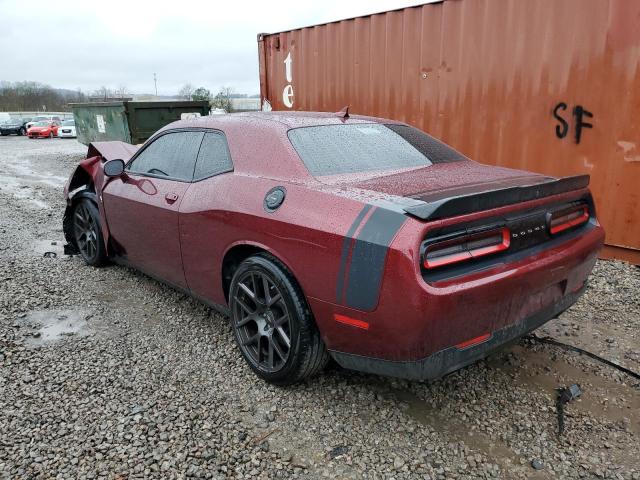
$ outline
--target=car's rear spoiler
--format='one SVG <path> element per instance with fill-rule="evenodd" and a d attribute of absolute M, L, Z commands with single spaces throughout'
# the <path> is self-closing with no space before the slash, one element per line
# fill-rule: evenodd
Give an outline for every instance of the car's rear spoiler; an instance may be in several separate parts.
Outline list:
<path fill-rule="evenodd" d="M 471 213 L 478 211 L 486 210 L 554 195 L 587 187 L 590 179 L 590 175 L 579 175 L 577 176 L 566 177 L 532 185 L 519 186 L 497 189 L 464 195 L 448 197 L 432 201 L 426 201 L 421 204 L 403 208 L 405 212 L 422 220 L 433 220 Z"/>

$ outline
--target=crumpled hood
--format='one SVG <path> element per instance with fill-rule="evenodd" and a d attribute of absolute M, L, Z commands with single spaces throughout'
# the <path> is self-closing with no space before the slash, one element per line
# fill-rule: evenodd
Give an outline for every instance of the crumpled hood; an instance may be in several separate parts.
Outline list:
<path fill-rule="evenodd" d="M 100 156 L 106 161 L 114 159 L 121 159 L 126 163 L 137 151 L 139 147 L 131 144 L 120 141 L 107 141 L 105 142 L 93 142 L 89 144 L 87 155 L 87 158 L 98 156 Z"/>

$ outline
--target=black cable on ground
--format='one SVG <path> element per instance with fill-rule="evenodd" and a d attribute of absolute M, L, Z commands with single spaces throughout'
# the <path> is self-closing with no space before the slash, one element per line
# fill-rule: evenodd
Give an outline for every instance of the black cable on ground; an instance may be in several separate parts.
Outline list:
<path fill-rule="evenodd" d="M 640 374 L 633 371 L 593 353 L 572 345 L 566 344 L 547 336 L 545 337 L 539 337 L 535 335 L 531 335 L 527 336 L 535 342 L 546 344 L 554 345 L 570 351 L 573 351 L 587 356 L 600 362 L 619 370 L 620 371 L 637 379 L 640 380 Z"/>

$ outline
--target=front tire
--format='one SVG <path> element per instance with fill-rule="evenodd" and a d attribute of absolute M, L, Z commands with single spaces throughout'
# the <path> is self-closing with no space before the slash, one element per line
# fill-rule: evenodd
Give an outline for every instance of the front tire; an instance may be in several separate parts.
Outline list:
<path fill-rule="evenodd" d="M 75 206 L 73 212 L 73 233 L 77 248 L 86 264 L 91 266 L 98 267 L 105 265 L 107 261 L 107 256 L 100 224 L 100 218 L 98 209 L 94 202 L 86 198 L 82 198 Z"/>
<path fill-rule="evenodd" d="M 279 385 L 286 385 L 296 383 L 321 371 L 327 364 L 329 356 L 301 289 L 292 275 L 282 263 L 268 254 L 258 254 L 247 259 L 240 264 L 232 279 L 229 296 L 232 328 L 236 342 L 245 360 L 257 375 L 268 382 Z"/>
<path fill-rule="evenodd" d="M 23 128 L 20 128 L 18 132 L 18 136 L 24 136 L 26 132 L 27 131 Z"/>

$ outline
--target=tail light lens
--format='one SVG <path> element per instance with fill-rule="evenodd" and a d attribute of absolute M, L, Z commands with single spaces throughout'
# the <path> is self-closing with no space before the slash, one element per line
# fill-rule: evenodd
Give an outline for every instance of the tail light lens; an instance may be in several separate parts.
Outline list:
<path fill-rule="evenodd" d="M 554 235 L 569 229 L 585 223 L 589 220 L 589 211 L 587 205 L 579 205 L 551 213 L 548 221 L 550 234 Z"/>
<path fill-rule="evenodd" d="M 431 269 L 477 258 L 503 251 L 509 248 L 510 242 L 510 232 L 508 228 L 504 227 L 482 232 L 465 234 L 446 241 L 437 242 L 427 246 L 423 255 L 423 266 L 427 269 Z"/>

